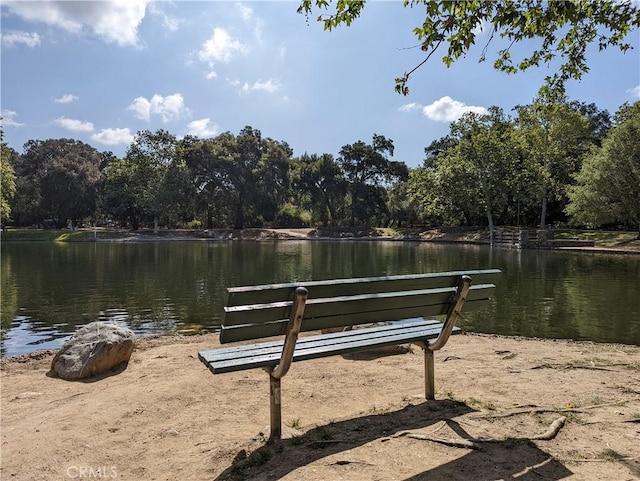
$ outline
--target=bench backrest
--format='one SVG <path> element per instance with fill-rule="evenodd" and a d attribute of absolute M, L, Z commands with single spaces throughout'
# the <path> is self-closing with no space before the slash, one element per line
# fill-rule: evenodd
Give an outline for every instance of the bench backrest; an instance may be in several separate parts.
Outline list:
<path fill-rule="evenodd" d="M 446 315 L 462 275 L 470 276 L 473 281 L 464 305 L 464 312 L 486 306 L 495 288 L 494 283 L 501 274 L 500 269 L 487 269 L 410 275 L 364 278 L 353 278 L 229 288 L 220 337 L 221 343 L 268 337 L 285 334 L 291 313 L 296 288 L 305 287 L 308 293 L 301 330 L 306 331 L 343 327 L 366 323 L 401 320 L 412 318 Z"/>

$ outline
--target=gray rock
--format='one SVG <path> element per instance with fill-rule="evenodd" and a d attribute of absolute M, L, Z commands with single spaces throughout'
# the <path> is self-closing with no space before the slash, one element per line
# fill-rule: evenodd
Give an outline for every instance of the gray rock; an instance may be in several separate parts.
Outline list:
<path fill-rule="evenodd" d="M 92 322 L 78 330 L 63 346 L 53 359 L 51 367 L 52 371 L 60 377 L 67 380 L 72 380 L 86 378 L 107 372 L 120 365 L 128 362 L 134 349 L 135 335 L 131 330 L 115 325 L 102 322 Z"/>

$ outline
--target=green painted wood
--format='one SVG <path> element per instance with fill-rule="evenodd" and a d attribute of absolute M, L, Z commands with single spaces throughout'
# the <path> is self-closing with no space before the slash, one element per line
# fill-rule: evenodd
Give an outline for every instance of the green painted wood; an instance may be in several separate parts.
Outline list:
<path fill-rule="evenodd" d="M 407 327 L 385 333 L 376 328 L 357 330 L 367 332 L 346 336 L 339 342 L 334 342 L 330 344 L 317 343 L 313 341 L 322 341 L 325 335 L 311 336 L 306 345 L 297 345 L 293 357 L 294 362 L 362 351 L 381 347 L 392 346 L 412 342 L 418 342 L 436 338 L 441 330 L 443 324 L 439 324 L 420 327 Z M 205 363 L 214 374 L 229 372 L 262 367 L 274 367 L 279 363 L 280 353 L 275 350 L 260 352 L 259 348 L 252 353 L 242 358 L 233 357 L 226 359 L 210 360 L 207 353 L 212 351 L 204 351 L 199 354 L 201 361 Z M 457 327 L 452 334 L 461 332 Z M 347 331 L 348 334 L 356 331 Z"/>
<path fill-rule="evenodd" d="M 391 311 L 423 306 L 443 305 L 448 304 L 456 290 L 453 286 L 447 288 L 368 294 L 315 299 L 307 300 L 304 315 L 305 319 L 381 311 Z M 289 318 L 292 305 L 292 301 L 265 304 L 256 304 L 241 306 L 226 307 L 223 325 L 228 326 L 257 323 L 265 323 Z M 468 301 L 489 297 L 489 293 L 496 287 L 492 283 L 472 286 L 467 297 Z M 392 312 L 388 312 L 389 318 L 383 320 L 392 320 L 401 319 L 406 317 L 393 317 Z"/>
<path fill-rule="evenodd" d="M 309 289 L 309 299 L 343 296 L 426 289 L 444 287 L 455 287 L 461 275 L 469 275 L 472 279 L 473 284 L 496 283 L 502 272 L 498 269 L 484 269 L 480 270 L 454 271 L 448 272 L 364 278 L 351 278 L 266 285 L 254 286 L 234 287 L 228 289 L 227 307 L 251 304 L 262 304 L 292 300 L 294 288 L 302 286 Z"/>
<path fill-rule="evenodd" d="M 431 306 L 420 306 L 403 309 L 387 310 L 341 315 L 336 315 L 329 317 L 308 318 L 303 319 L 301 332 L 377 322 L 406 319 L 418 317 L 429 317 L 446 314 L 448 304 L 438 304 Z M 236 326 L 222 326 L 219 342 L 224 343 L 282 335 L 286 332 L 287 320 L 258 324 L 248 324 Z M 490 305 L 491 300 L 484 298 L 465 302 L 464 313 Z"/>
<path fill-rule="evenodd" d="M 272 341 L 266 341 L 253 344 L 236 345 L 232 346 L 201 351 L 200 355 L 209 362 L 248 357 L 258 354 L 270 353 L 279 355 L 282 351 L 283 339 Z M 370 335 L 369 328 L 361 328 L 345 331 L 324 333 L 320 336 L 316 335 L 299 336 L 296 344 L 297 348 L 302 349 L 313 344 L 317 346 L 334 344 L 342 342 L 346 339 L 364 338 Z M 441 328 L 442 322 L 432 319 L 427 320 L 416 318 L 401 322 L 395 322 L 384 325 L 375 325 L 375 331 L 380 335 L 406 330 L 410 328 L 427 328 L 434 327 Z"/>

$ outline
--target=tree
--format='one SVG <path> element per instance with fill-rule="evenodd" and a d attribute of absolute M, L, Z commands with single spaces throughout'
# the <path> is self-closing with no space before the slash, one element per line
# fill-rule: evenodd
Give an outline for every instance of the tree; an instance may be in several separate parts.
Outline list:
<path fill-rule="evenodd" d="M 393 156 L 394 149 L 393 141 L 380 135 L 374 134 L 372 145 L 359 141 L 353 144 L 343 146 L 340 151 L 340 155 L 337 161 L 344 174 L 344 177 L 348 184 L 351 212 L 351 225 L 355 225 L 356 220 L 367 223 L 376 215 L 386 214 L 386 189 L 394 182 L 408 179 L 408 168 L 404 162 L 392 161 L 387 157 Z"/>
<path fill-rule="evenodd" d="M 261 149 L 261 156 L 258 163 L 256 175 L 257 179 L 256 216 L 260 223 L 275 224 L 283 207 L 289 198 L 290 190 L 290 170 L 293 151 L 286 142 L 279 142 L 268 138 L 262 140 Z"/>
<path fill-rule="evenodd" d="M 301 199 L 308 198 L 307 205 L 314 215 L 314 219 L 324 226 L 336 226 L 344 209 L 344 200 L 346 193 L 346 183 L 344 179 L 342 170 L 331 154 L 311 155 L 304 153 L 294 164 L 293 187 Z"/>
<path fill-rule="evenodd" d="M 106 178 L 102 191 L 103 207 L 106 213 L 120 220 L 124 224 L 129 222 L 134 230 L 139 228 L 140 224 L 153 223 L 156 233 L 161 225 L 174 225 L 193 217 L 193 188 L 187 164 L 181 159 L 176 137 L 165 130 L 160 129 L 155 132 L 139 131 L 122 160 L 107 159 Z"/>
<path fill-rule="evenodd" d="M 441 60 L 448 66 L 461 57 L 465 57 L 476 42 L 477 31 L 483 28 L 491 30 L 489 39 L 482 49 L 480 60 L 484 62 L 489 45 L 497 35 L 504 40 L 506 47 L 497 50 L 493 68 L 508 73 L 514 73 L 562 59 L 557 72 L 545 79 L 548 89 L 563 91 L 565 82 L 570 79 L 579 79 L 589 71 L 586 60 L 587 46 L 596 43 L 600 51 L 608 47 L 617 47 L 624 52 L 633 47 L 624 39 L 632 29 L 640 27 L 640 9 L 633 2 L 601 0 L 592 1 L 582 0 L 563 1 L 531 0 L 482 0 L 464 1 L 404 0 L 404 6 L 414 8 L 422 5 L 426 13 L 421 25 L 413 29 L 425 57 L 417 66 L 396 79 L 395 91 L 407 96 L 409 92 L 407 84 L 411 75 L 431 57 L 441 46 L 447 50 Z M 317 17 L 327 31 L 342 25 L 349 26 L 360 14 L 365 5 L 365 0 L 337 0 L 333 13 L 321 14 Z M 511 48 L 514 44 L 528 40 L 538 40 L 542 45 L 518 61 L 512 59 Z M 302 0 L 298 8 L 298 13 L 304 13 L 308 18 L 314 9 L 329 10 L 329 0 Z"/>
<path fill-rule="evenodd" d="M 134 230 L 138 230 L 140 219 L 140 213 L 136 201 L 136 187 L 134 184 L 134 168 L 132 164 L 123 159 L 110 162 L 104 171 L 104 177 L 99 188 L 100 209 L 104 215 L 117 221 L 121 225 L 125 225 L 130 224 Z"/>
<path fill-rule="evenodd" d="M 197 212 L 203 215 L 207 229 L 212 229 L 214 225 L 214 217 L 220 209 L 216 209 L 224 202 L 217 177 L 216 152 L 218 145 L 213 139 L 199 139 L 193 136 L 186 136 L 180 143 L 180 155 L 188 169 L 194 197 L 194 207 Z M 226 223 L 218 218 L 216 222 L 222 226 Z"/>
<path fill-rule="evenodd" d="M 29 140 L 25 145 L 25 152 L 17 159 L 15 169 L 18 177 L 17 192 L 13 206 L 20 223 L 40 223 L 46 218 L 51 218 L 57 228 L 65 227 L 70 220 L 73 227 L 79 225 L 82 219 L 94 214 L 96 205 L 96 187 L 100 177 L 99 168 L 102 156 L 94 147 L 79 141 L 70 139 L 51 139 L 44 141 Z"/>
<path fill-rule="evenodd" d="M 583 115 L 588 121 L 593 143 L 600 146 L 610 128 L 612 127 L 612 120 L 608 110 L 601 110 L 593 103 L 587 104 L 586 102 L 576 101 L 571 101 L 567 104 L 570 109 Z"/>
<path fill-rule="evenodd" d="M 624 106 L 616 116 L 621 121 L 614 126 L 604 140 L 601 148 L 594 147 L 586 158 L 580 171 L 576 176 L 577 184 L 569 190 L 570 204 L 566 207 L 574 222 L 598 226 L 609 223 L 618 222 L 635 225 L 639 229 L 638 238 L 640 240 L 640 141 L 640 101 L 630 106 Z"/>
<path fill-rule="evenodd" d="M 540 227 L 544 228 L 547 222 L 549 203 L 557 202 L 559 213 L 563 211 L 567 201 L 566 189 L 573 181 L 573 175 L 579 170 L 583 158 L 594 140 L 588 119 L 580 113 L 570 108 L 564 96 L 540 95 L 531 105 L 515 107 L 518 113 L 517 122 L 530 156 L 527 167 L 535 172 L 529 179 L 536 185 L 536 197 L 540 206 Z"/>
<path fill-rule="evenodd" d="M 212 228 L 214 221 L 220 225 L 230 224 L 239 229 L 247 226 L 275 222 L 281 209 L 286 202 L 290 193 L 289 178 L 290 159 L 293 152 L 286 142 L 280 142 L 267 138 L 263 138 L 260 131 L 247 126 L 236 136 L 229 132 L 223 133 L 212 139 L 200 140 L 193 137 L 185 138 L 181 145 L 181 154 L 190 172 L 192 184 L 196 194 L 199 208 L 206 211 L 207 226 Z"/>
<path fill-rule="evenodd" d="M 466 170 L 470 186 L 475 186 L 479 194 L 477 201 L 485 211 L 491 235 L 495 229 L 494 217 L 496 212 L 507 210 L 512 194 L 517 152 L 511 145 L 512 124 L 509 119 L 505 118 L 503 111 L 497 107 L 491 107 L 487 115 L 480 115 L 470 112 L 464 114 L 461 119 L 453 123 L 451 127 L 452 133 L 460 139 L 457 145 L 448 151 L 445 157 L 453 163 L 466 166 Z"/>
<path fill-rule="evenodd" d="M 0 223 L 5 224 L 10 217 L 11 211 L 11 203 L 16 191 L 16 178 L 14 169 L 12 164 L 19 155 L 4 142 L 4 133 L 0 128 Z"/>
<path fill-rule="evenodd" d="M 409 188 L 408 177 L 407 180 L 398 182 L 391 187 L 388 192 L 387 211 L 388 209 L 390 220 L 390 226 L 394 225 L 394 221 L 397 227 L 402 227 L 405 220 L 411 224 L 418 219 L 417 210 L 415 205 L 410 199 L 408 194 Z M 411 174 L 409 171 L 409 178 Z"/>

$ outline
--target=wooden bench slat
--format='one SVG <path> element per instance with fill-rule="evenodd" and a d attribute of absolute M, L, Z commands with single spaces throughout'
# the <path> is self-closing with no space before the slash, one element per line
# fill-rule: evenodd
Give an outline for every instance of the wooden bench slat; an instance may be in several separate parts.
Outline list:
<path fill-rule="evenodd" d="M 413 307 L 391 311 L 382 310 L 375 312 L 368 312 L 357 314 L 341 315 L 304 319 L 301 328 L 302 332 L 368 323 L 388 321 L 442 315 L 446 314 L 447 305 L 439 305 Z M 225 343 L 281 335 L 285 333 L 288 320 L 280 320 L 267 323 L 232 326 L 222 326 L 220 337 L 220 342 Z M 490 305 L 490 299 L 483 299 L 467 301 L 464 308 L 465 312 L 475 310 Z"/>
<path fill-rule="evenodd" d="M 444 305 L 448 303 L 455 291 L 455 287 L 445 287 L 447 288 L 426 289 L 398 292 L 386 292 L 370 294 L 345 295 L 328 298 L 315 298 L 307 300 L 304 315 L 305 319 L 324 317 L 330 317 L 334 315 L 368 312 L 376 312 L 382 310 L 393 311 L 420 306 Z M 281 320 L 289 318 L 292 301 L 284 301 L 265 304 L 254 304 L 242 306 L 226 307 L 224 322 L 225 326 L 254 323 L 262 323 Z M 488 297 L 488 293 L 496 287 L 490 283 L 472 286 L 466 299 L 470 301 Z M 402 319 L 403 317 L 393 316 L 390 312 L 388 320 Z"/>
<path fill-rule="evenodd" d="M 345 295 L 372 294 L 379 292 L 388 292 L 456 286 L 461 275 L 468 275 L 472 277 L 474 284 L 495 283 L 499 278 L 502 272 L 498 269 L 482 269 L 479 270 L 453 271 L 449 272 L 363 278 L 350 278 L 319 281 L 308 281 L 267 285 L 233 287 L 228 289 L 226 306 L 233 306 L 277 302 L 285 300 L 292 300 L 295 287 L 311 287 L 308 299 L 335 297 Z"/>
<path fill-rule="evenodd" d="M 274 353 L 281 354 L 283 343 L 282 339 L 279 340 L 262 342 L 256 344 L 236 345 L 229 347 L 219 348 L 203 351 L 200 354 L 210 362 L 237 358 L 250 357 L 255 354 Z M 302 348 L 311 344 L 328 345 L 340 341 L 346 337 L 356 338 L 359 336 L 364 337 L 368 335 L 366 328 L 361 328 L 352 330 L 324 333 L 320 336 L 316 335 L 308 335 L 299 337 L 295 346 Z M 390 333 L 411 327 L 422 328 L 434 326 L 438 328 L 442 327 L 442 322 L 434 319 L 425 320 L 420 318 L 416 318 L 403 321 L 395 321 L 386 325 L 379 325 L 374 328 L 381 333 Z"/>
<path fill-rule="evenodd" d="M 293 357 L 293 361 L 299 361 L 366 350 L 424 340 L 432 339 L 438 336 L 442 327 L 442 323 L 431 323 L 427 325 L 421 325 L 386 331 L 382 331 L 378 328 L 361 329 L 341 332 L 341 336 L 335 337 L 327 344 L 325 335 L 318 335 L 305 337 L 306 342 L 296 346 Z M 246 356 L 220 360 L 209 359 L 208 351 L 199 352 L 200 358 L 214 374 L 269 366 L 273 367 L 277 365 L 280 359 L 280 353 L 282 342 L 280 342 L 280 350 L 271 348 L 264 353 L 248 352 Z M 453 333 L 461 331 L 456 328 Z"/>

